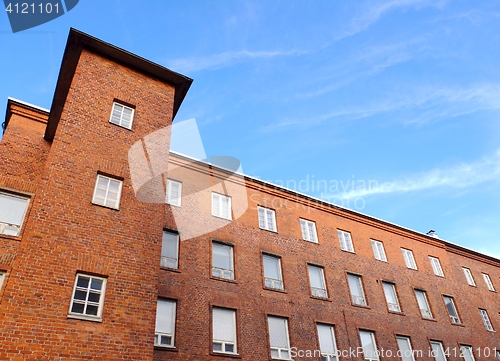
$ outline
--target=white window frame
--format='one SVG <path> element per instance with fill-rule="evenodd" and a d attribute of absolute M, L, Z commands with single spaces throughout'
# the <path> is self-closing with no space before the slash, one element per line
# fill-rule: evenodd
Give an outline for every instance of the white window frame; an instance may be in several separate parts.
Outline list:
<path fill-rule="evenodd" d="M 464 273 L 467 283 L 471 286 L 476 287 L 476 284 L 471 271 L 469 268 L 463 267 L 462 268 L 462 269 Z"/>
<path fill-rule="evenodd" d="M 398 296 L 396 291 L 395 284 L 391 282 L 382 281 L 382 285 L 388 309 L 393 312 L 401 312 L 401 308 L 399 302 Z M 388 292 L 391 292 L 393 297 L 396 302 L 396 303 L 390 301 L 390 295 L 388 295 Z"/>
<path fill-rule="evenodd" d="M 431 266 L 435 275 L 440 277 L 444 277 L 444 273 L 441 266 L 440 261 L 438 258 L 431 256 L 429 256 L 429 261 L 430 259 Z"/>
<path fill-rule="evenodd" d="M 291 360 L 291 352 L 289 334 L 288 325 L 288 321 L 286 318 L 274 316 L 268 316 L 268 324 L 269 340 L 271 356 L 272 359 L 278 359 Z M 269 323 L 271 319 L 282 321 L 284 326 L 284 332 L 286 335 L 287 343 L 286 347 L 281 347 L 277 345 L 273 345 L 272 342 L 271 328 Z M 275 355 L 277 352 L 277 356 Z M 273 354 L 274 351 L 274 356 Z"/>
<path fill-rule="evenodd" d="M 233 246 L 224 243 L 213 241 L 212 244 L 212 276 L 218 278 L 230 280 L 234 280 L 234 251 Z M 223 247 L 229 250 L 229 261 L 231 269 L 227 269 L 219 267 L 214 266 L 214 259 L 213 261 L 214 253 L 214 247 Z"/>
<path fill-rule="evenodd" d="M 484 309 L 479 309 L 480 314 L 483 321 L 483 323 L 487 331 L 491 331 L 494 332 L 494 329 L 491 322 L 488 314 L 486 310 Z"/>
<path fill-rule="evenodd" d="M 228 220 L 232 220 L 232 216 L 231 197 L 225 195 L 220 193 L 212 192 L 212 215 L 216 217 L 221 218 Z M 223 208 L 222 204 L 223 200 L 227 201 L 227 210 L 228 214 L 223 214 Z M 219 199 L 216 201 L 217 197 Z"/>
<path fill-rule="evenodd" d="M 325 324 L 317 323 L 317 329 L 319 345 L 320 345 L 321 359 L 323 361 L 337 361 L 338 350 L 337 348 L 335 334 L 334 326 Z M 325 345 L 322 341 L 321 333 L 320 328 L 324 329 L 325 331 L 329 333 L 329 339 L 325 341 L 331 345 Z M 333 350 L 325 350 L 325 346 L 328 346 L 328 348 L 333 347 Z"/>
<path fill-rule="evenodd" d="M 2 289 L 5 277 L 6 272 L 4 271 L 0 271 L 0 292 Z"/>
<path fill-rule="evenodd" d="M 328 294 L 326 284 L 323 267 L 318 266 L 314 265 L 308 264 L 308 271 L 312 296 L 322 298 L 328 298 Z M 321 287 L 317 287 L 312 284 L 311 270 L 318 270 L 320 274 L 320 279 Z"/>
<path fill-rule="evenodd" d="M 387 262 L 387 258 L 385 252 L 384 246 L 382 242 L 375 240 L 371 239 L 371 244 L 375 259 L 385 262 Z"/>
<path fill-rule="evenodd" d="M 483 278 L 486 284 L 489 291 L 495 292 L 495 289 L 492 283 L 490 276 L 488 274 L 482 273 Z"/>
<path fill-rule="evenodd" d="M 167 230 L 163 230 L 162 243 L 162 250 L 160 262 L 160 267 L 163 267 L 173 269 L 178 269 L 179 267 L 178 262 L 179 264 L 179 255 L 180 237 L 178 233 Z M 165 237 L 166 234 L 177 237 L 174 245 L 175 247 L 174 254 L 175 252 L 175 258 L 173 257 L 164 256 L 164 250 L 169 246 Z"/>
<path fill-rule="evenodd" d="M 412 250 L 401 248 L 402 253 L 404 258 L 406 267 L 409 269 L 417 270 L 418 269 L 414 258 Z"/>
<path fill-rule="evenodd" d="M 347 276 L 348 280 L 348 284 L 351 296 L 351 300 L 353 305 L 363 306 L 367 306 L 367 302 L 364 291 L 362 279 L 362 276 L 356 274 L 348 273 Z M 360 290 L 361 295 L 355 295 L 353 292 L 353 286 L 350 280 L 353 280 L 353 282 L 356 282 L 356 286 L 358 289 L 359 292 Z"/>
<path fill-rule="evenodd" d="M 264 286 L 269 289 L 284 290 L 283 273 L 282 275 L 281 259 L 280 257 L 268 254 L 262 254 L 262 259 L 264 279 Z M 266 276 L 265 265 L 264 259 L 267 258 L 275 260 L 277 263 L 279 274 L 280 279 L 276 279 L 269 277 Z"/>
<path fill-rule="evenodd" d="M 155 331 L 154 346 L 158 347 L 175 348 L 175 336 L 176 314 L 177 303 L 175 300 L 165 299 L 158 299 L 157 302 L 156 323 L 155 327 Z M 159 316 L 158 312 L 159 306 L 161 302 L 168 303 L 172 305 L 172 314 L 170 315 L 171 325 L 170 325 L 172 332 L 167 332 L 164 330 L 158 330 L 158 324 Z M 166 338 L 170 337 L 170 343 L 162 343 L 164 337 Z"/>
<path fill-rule="evenodd" d="M 271 209 L 259 206 L 258 207 L 258 216 L 259 228 L 262 229 L 274 232 L 277 232 L 277 227 L 276 222 L 275 211 Z"/>
<path fill-rule="evenodd" d="M 401 359 L 404 361 L 415 361 L 413 348 L 412 347 L 410 337 L 404 336 L 396 336 L 396 340 L 398 345 L 398 349 L 400 354 Z M 407 348 L 410 352 L 409 356 L 405 352 L 405 350 L 402 350 L 400 345 L 400 341 L 406 342 L 407 344 Z"/>
<path fill-rule="evenodd" d="M 418 304 L 421 314 L 421 316 L 426 319 L 433 319 L 433 315 L 427 297 L 427 292 L 423 290 L 415 289 L 415 295 L 417 302 L 417 306 Z M 421 302 L 418 296 L 418 294 L 422 294 L 422 302 L 424 302 L 424 305 L 421 304 Z M 422 306 L 426 307 L 422 309 Z"/>
<path fill-rule="evenodd" d="M 430 341 L 431 346 L 432 354 L 434 357 L 435 361 L 445 361 L 447 360 L 446 355 L 444 352 L 443 346 L 442 342 L 438 341 Z M 440 353 L 439 356 L 436 353 L 436 349 L 435 351 L 434 346 L 439 347 L 437 351 Z M 440 356 L 441 358 L 441 359 L 439 358 Z"/>
<path fill-rule="evenodd" d="M 107 176 L 100 174 L 98 174 L 96 179 L 92 201 L 93 204 L 98 205 L 109 208 L 119 210 L 121 195 L 122 191 L 123 181 L 118 179 Z M 96 195 L 98 187 L 99 181 L 100 179 L 107 180 L 106 193 L 103 201 L 96 200 Z M 116 182 L 118 185 L 118 190 L 116 195 L 116 199 L 111 201 L 114 201 L 114 205 L 106 205 L 108 198 L 110 186 L 111 182 Z"/>
<path fill-rule="evenodd" d="M 375 333 L 372 331 L 360 330 L 359 333 L 361 344 L 363 351 L 364 360 L 367 361 L 378 361 L 379 359 L 379 354 L 375 338 Z M 363 344 L 363 341 L 362 332 L 371 338 L 371 342 L 374 346 L 374 350 L 373 351 L 374 355 L 370 356 L 365 354 L 365 347 L 368 346 Z"/>
<path fill-rule="evenodd" d="M 18 237 L 20 233 L 25 220 L 30 200 L 30 197 L 0 191 L 0 196 L 13 198 L 25 201 L 25 207 L 21 218 L 18 224 L 8 223 L 0 219 L 0 234 L 4 235 L 8 235 Z M 15 231 L 15 234 L 10 234 L 14 232 L 8 232 L 16 230 Z"/>
<path fill-rule="evenodd" d="M 229 354 L 234 355 L 238 354 L 237 349 L 237 341 L 236 318 L 236 311 L 231 309 L 224 308 L 218 307 L 212 307 L 212 350 L 214 353 Z M 223 312 L 231 313 L 233 333 L 232 331 L 232 340 L 228 340 L 216 339 L 215 337 L 216 329 L 215 331 L 216 323 L 216 310 Z M 226 351 L 227 346 L 232 347 L 234 351 Z M 216 345 L 220 345 L 220 350 L 216 350 L 215 347 Z"/>
<path fill-rule="evenodd" d="M 77 273 L 75 279 L 70 305 L 68 313 L 68 317 L 73 318 L 77 318 L 95 321 L 102 321 L 102 316 L 104 301 L 107 279 L 102 277 L 94 276 L 83 273 Z M 102 286 L 100 290 L 92 289 L 92 294 L 99 294 L 99 302 L 92 301 L 88 301 L 92 283 L 93 280 L 98 280 L 102 282 Z M 84 308 L 83 313 L 75 312 L 72 311 L 74 304 L 83 304 Z M 80 277 L 89 279 L 88 286 L 86 287 L 77 286 Z M 88 314 L 86 313 L 88 305 L 89 306 L 97 307 L 97 315 Z M 86 294 L 85 300 L 75 299 L 76 292 L 85 292 Z"/>
<path fill-rule="evenodd" d="M 113 104 L 110 116 L 109 122 L 112 124 L 128 129 L 132 129 L 133 120 L 134 120 L 135 109 L 131 107 L 115 101 Z M 128 126 L 124 125 L 123 122 L 123 118 L 124 110 L 127 109 L 131 110 L 130 121 L 130 125 Z M 113 121 L 113 114 L 115 110 L 115 108 L 120 112 L 120 116 L 118 122 Z M 118 108 L 121 107 L 121 109 Z"/>
<path fill-rule="evenodd" d="M 460 354 L 464 360 L 465 361 L 475 361 L 475 359 L 473 354 L 473 350 L 472 346 L 464 345 L 460 345 L 460 348 L 461 354 Z M 468 357 L 465 356 L 467 353 Z"/>
<path fill-rule="evenodd" d="M 352 253 L 355 253 L 353 245 L 352 238 L 350 232 L 345 231 L 341 230 L 337 230 L 338 238 L 339 238 L 340 246 L 341 250 Z"/>
<path fill-rule="evenodd" d="M 308 241 L 314 243 L 318 243 L 318 240 L 316 226 L 315 222 L 307 220 L 301 218 L 299 219 L 300 223 L 302 236 L 303 240 Z"/>
<path fill-rule="evenodd" d="M 443 296 L 443 300 L 445 304 L 445 306 L 447 310 L 452 324 L 461 324 L 461 322 L 459 314 L 454 301 L 454 298 L 450 296 L 444 295 Z M 447 298 L 450 302 L 448 303 L 446 302 Z"/>
<path fill-rule="evenodd" d="M 182 182 L 176 181 L 171 179 L 167 179 L 167 188 L 166 203 L 171 205 L 180 207 L 181 205 L 182 193 Z M 173 190 L 176 189 L 172 187 L 177 187 L 177 194 L 178 192 L 177 198 L 173 196 Z"/>

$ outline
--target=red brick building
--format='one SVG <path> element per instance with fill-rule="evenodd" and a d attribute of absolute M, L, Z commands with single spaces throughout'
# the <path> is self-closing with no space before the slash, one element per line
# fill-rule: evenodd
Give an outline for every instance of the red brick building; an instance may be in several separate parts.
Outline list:
<path fill-rule="evenodd" d="M 500 341 L 495 330 L 500 328 L 500 306 L 496 289 L 500 288 L 500 261 L 463 247 L 343 208 L 215 166 L 168 151 L 172 121 L 192 80 L 73 29 L 70 33 L 50 111 L 9 98 L 0 155 L 0 360 L 158 360 L 229 360 L 237 358 L 254 361 L 278 359 L 313 360 L 452 360 L 497 359 Z"/>

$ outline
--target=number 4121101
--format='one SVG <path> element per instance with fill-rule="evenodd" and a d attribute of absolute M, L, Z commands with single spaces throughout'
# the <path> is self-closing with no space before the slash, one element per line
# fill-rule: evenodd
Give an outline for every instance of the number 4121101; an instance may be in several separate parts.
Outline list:
<path fill-rule="evenodd" d="M 42 14 L 44 13 L 49 14 L 53 12 L 55 13 L 59 13 L 59 3 L 53 3 L 55 4 L 49 2 L 45 3 L 41 3 L 37 4 L 33 3 L 9 3 L 6 7 L 6 12 L 10 14 L 12 13 L 19 14 Z"/>

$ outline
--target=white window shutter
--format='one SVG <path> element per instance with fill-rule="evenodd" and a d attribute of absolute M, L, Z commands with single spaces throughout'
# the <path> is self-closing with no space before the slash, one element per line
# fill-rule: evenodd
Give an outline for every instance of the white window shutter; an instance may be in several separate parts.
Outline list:
<path fill-rule="evenodd" d="M 212 214 L 219 217 L 221 216 L 220 211 L 220 197 L 221 199 L 220 195 L 216 194 L 217 193 L 212 193 Z"/>
<path fill-rule="evenodd" d="M 259 226 L 261 229 L 265 229 L 266 228 L 265 217 L 265 209 L 260 207 L 259 206 L 258 211 Z"/>

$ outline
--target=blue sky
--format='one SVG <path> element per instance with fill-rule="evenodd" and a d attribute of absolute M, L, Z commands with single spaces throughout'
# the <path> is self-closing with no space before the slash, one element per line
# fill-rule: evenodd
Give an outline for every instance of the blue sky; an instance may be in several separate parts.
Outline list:
<path fill-rule="evenodd" d="M 8 96 L 46 108 L 50 107 L 69 27 L 73 27 L 193 78 L 194 82 L 176 118 L 176 122 L 196 118 L 207 155 L 228 155 L 240 159 L 246 174 L 280 184 L 295 186 L 303 192 L 421 232 L 433 229 L 444 239 L 500 258 L 500 64 L 500 2 L 394 0 L 388 1 L 152 1 L 111 1 L 81 0 L 67 15 L 29 30 L 12 35 L 6 14 L 0 16 L 0 42 L 2 49 L 0 72 L 0 113 L 4 114 Z"/>

